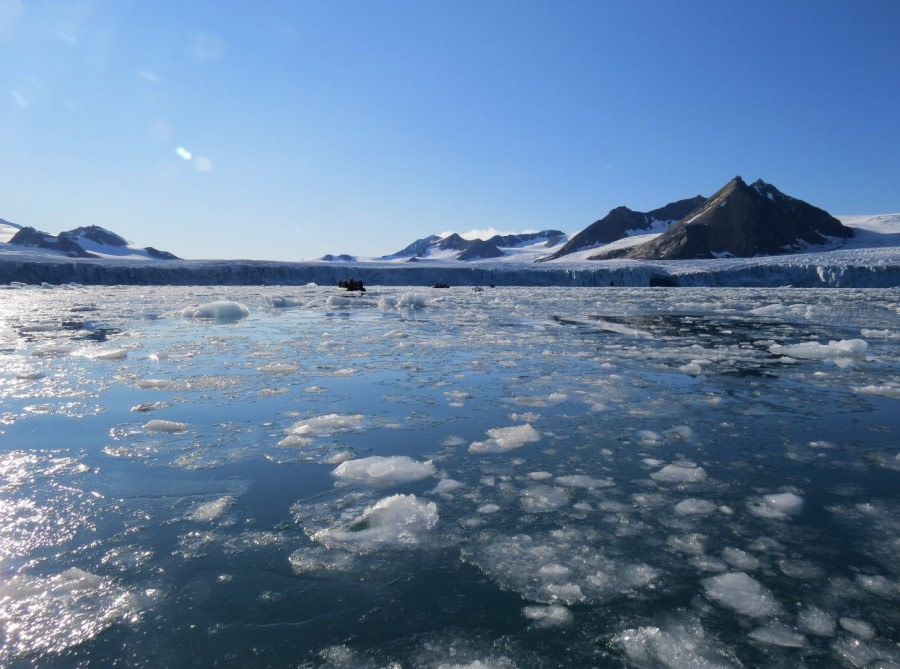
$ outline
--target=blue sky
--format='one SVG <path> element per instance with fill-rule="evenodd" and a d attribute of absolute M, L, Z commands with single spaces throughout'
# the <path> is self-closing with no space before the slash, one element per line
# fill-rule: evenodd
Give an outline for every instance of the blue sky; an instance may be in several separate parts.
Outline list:
<path fill-rule="evenodd" d="M 240 2 L 204 0 L 0 0 L 0 218 L 54 233 L 82 225 L 100 224 L 139 244 L 169 250 L 183 257 L 294 260 L 332 254 L 385 255 L 431 233 L 491 228 L 506 232 L 543 229 L 580 230 L 619 204 L 643 211 L 698 193 L 709 195 L 735 175 L 769 182 L 834 214 L 900 212 L 900 1 L 705 1 L 357 0 Z"/>

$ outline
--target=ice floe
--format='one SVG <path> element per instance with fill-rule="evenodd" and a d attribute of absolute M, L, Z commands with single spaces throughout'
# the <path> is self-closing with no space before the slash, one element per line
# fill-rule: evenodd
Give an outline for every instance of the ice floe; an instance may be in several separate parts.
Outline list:
<path fill-rule="evenodd" d="M 414 495 L 399 494 L 384 498 L 366 508 L 356 517 L 336 526 L 314 532 L 310 537 L 330 548 L 343 548 L 351 550 L 370 550 L 387 546 L 412 546 L 420 543 L 423 539 L 437 524 L 439 518 L 436 503 L 421 501 Z"/>
<path fill-rule="evenodd" d="M 487 431 L 488 439 L 484 441 L 477 441 L 470 444 L 468 451 L 479 454 L 493 454 L 506 452 L 520 448 L 526 444 L 539 441 L 541 437 L 540 432 L 527 423 L 519 426 L 492 428 Z"/>
<path fill-rule="evenodd" d="M 435 475 L 436 470 L 433 461 L 419 462 L 407 456 L 371 456 L 365 458 L 348 460 L 340 464 L 332 473 L 336 477 L 345 481 L 353 481 L 367 483 L 374 486 L 382 487 L 419 480 Z"/>
<path fill-rule="evenodd" d="M 758 581 L 742 572 L 732 572 L 703 579 L 702 583 L 708 598 L 741 614 L 752 617 L 764 617 L 778 614 L 782 609 L 771 591 Z"/>

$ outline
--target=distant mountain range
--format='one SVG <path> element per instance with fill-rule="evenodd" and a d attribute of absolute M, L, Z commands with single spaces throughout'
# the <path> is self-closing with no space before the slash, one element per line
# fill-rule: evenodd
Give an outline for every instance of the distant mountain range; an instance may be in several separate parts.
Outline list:
<path fill-rule="evenodd" d="M 139 247 L 130 243 L 120 236 L 99 226 L 81 227 L 55 235 L 42 232 L 30 227 L 25 227 L 0 219 L 0 242 L 23 249 L 38 249 L 69 257 L 92 258 L 122 258 L 175 260 L 179 258 L 168 252 L 158 250 L 152 247 Z"/>
<path fill-rule="evenodd" d="M 621 258 L 640 260 L 747 258 L 840 248 L 854 235 L 854 231 L 823 210 L 781 192 L 774 186 L 759 180 L 749 185 L 738 175 L 709 198 L 699 195 L 670 203 L 648 212 L 635 211 L 623 206 L 614 208 L 608 214 L 572 236 L 554 229 L 519 234 L 495 235 L 487 239 L 466 239 L 456 233 L 429 236 L 415 241 L 394 254 L 377 258 L 360 258 L 345 254 L 324 256 L 318 260 L 337 264 L 369 262 L 412 262 L 431 263 L 493 261 L 502 263 L 575 262 Z M 53 235 L 0 220 L 0 249 L 36 250 L 65 257 L 176 260 L 173 254 L 150 247 L 137 247 L 118 235 L 98 226 L 83 227 Z"/>
<path fill-rule="evenodd" d="M 853 231 L 823 210 L 784 194 L 775 187 L 760 180 L 748 186 L 738 175 L 708 199 L 700 195 L 674 202 L 648 212 L 635 211 L 623 206 L 614 208 L 604 217 L 570 238 L 559 230 L 467 240 L 454 233 L 444 237 L 433 235 L 418 240 L 396 253 L 378 260 L 417 260 L 467 261 L 492 258 L 528 258 L 540 262 L 560 260 L 596 260 L 618 258 L 657 260 L 768 256 L 834 248 L 853 235 Z"/>

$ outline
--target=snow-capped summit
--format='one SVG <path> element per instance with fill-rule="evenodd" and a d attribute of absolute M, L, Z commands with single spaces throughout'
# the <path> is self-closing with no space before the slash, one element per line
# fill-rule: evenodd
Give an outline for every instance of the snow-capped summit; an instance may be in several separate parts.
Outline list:
<path fill-rule="evenodd" d="M 777 188 L 760 180 L 748 186 L 739 175 L 656 238 L 632 248 L 598 253 L 594 258 L 624 257 L 633 259 L 654 260 L 729 257 L 749 257 L 795 253 L 817 247 L 821 250 L 838 246 L 853 235 L 853 231 L 823 210 L 780 192 Z"/>
<path fill-rule="evenodd" d="M 130 243 L 120 236 L 99 226 L 86 226 L 63 232 L 56 236 L 39 231 L 31 227 L 22 227 L 2 221 L 0 225 L 0 243 L 19 250 L 35 250 L 46 253 L 64 255 L 70 257 L 95 258 L 151 259 L 170 260 L 178 258 L 173 254 L 150 247 L 139 247 Z M 14 230 L 12 235 L 3 234 Z"/>
<path fill-rule="evenodd" d="M 417 240 L 400 251 L 382 258 L 382 260 L 454 260 L 463 261 L 520 256 L 529 252 L 536 257 L 566 241 L 566 234 L 557 230 L 545 230 L 538 232 L 534 232 L 502 235 L 497 234 L 487 239 L 467 239 L 455 232 L 444 236 L 433 235 Z"/>

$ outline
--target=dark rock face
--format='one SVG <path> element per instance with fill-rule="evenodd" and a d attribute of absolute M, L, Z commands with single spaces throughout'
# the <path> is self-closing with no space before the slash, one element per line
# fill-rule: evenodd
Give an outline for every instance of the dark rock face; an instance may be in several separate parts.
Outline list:
<path fill-rule="evenodd" d="M 166 260 L 179 260 L 179 257 L 169 252 L 163 251 L 158 250 L 153 247 L 146 247 L 145 250 L 149 256 L 155 259 Z"/>
<path fill-rule="evenodd" d="M 556 253 L 542 260 L 556 259 L 577 251 L 613 242 L 626 237 L 629 230 L 649 230 L 656 222 L 667 221 L 678 221 L 703 202 L 705 198 L 698 196 L 670 203 L 660 208 L 647 212 L 634 211 L 624 206 L 614 208 L 603 218 L 595 222 L 573 237 Z"/>
<path fill-rule="evenodd" d="M 98 226 L 87 226 L 60 233 L 59 238 L 67 238 L 76 241 L 80 238 L 85 238 L 94 242 L 115 247 L 122 247 L 127 246 L 127 241 L 119 235 Z"/>
<path fill-rule="evenodd" d="M 128 242 L 120 236 L 99 226 L 87 226 L 60 233 L 57 237 L 30 227 L 21 228 L 7 243 L 15 245 L 35 247 L 65 253 L 68 257 L 99 258 L 97 254 L 87 251 L 78 241 L 86 239 L 98 244 L 115 248 L 123 248 L 128 246 Z M 179 260 L 177 256 L 168 252 L 158 250 L 152 247 L 143 249 L 149 257 L 161 260 Z"/>
<path fill-rule="evenodd" d="M 41 248 L 61 252 L 71 257 L 97 258 L 97 256 L 86 251 L 74 241 L 66 237 L 57 237 L 38 231 L 31 227 L 23 227 L 9 240 L 9 244 Z"/>
<path fill-rule="evenodd" d="M 803 250 L 806 245 L 824 245 L 831 238 L 847 238 L 852 236 L 852 231 L 826 212 L 805 202 L 783 194 L 773 186 L 760 181 L 748 186 L 740 177 L 736 177 L 656 239 L 631 249 L 623 257 L 638 259 L 674 259 L 711 258 L 724 256 L 747 257 L 793 253 Z M 608 258 L 606 254 L 597 254 L 601 258 Z"/>
<path fill-rule="evenodd" d="M 346 262 L 355 262 L 356 258 L 350 255 L 346 254 L 341 254 L 336 256 L 332 254 L 327 254 L 320 259 L 322 260 L 331 262 L 335 261 Z"/>
<path fill-rule="evenodd" d="M 503 256 L 503 252 L 492 241 L 476 240 L 472 240 L 468 245 L 456 258 L 462 261 L 483 258 L 491 258 Z"/>
<path fill-rule="evenodd" d="M 398 252 L 389 256 L 385 256 L 388 258 L 412 256 L 413 257 L 421 255 L 432 245 L 440 241 L 440 237 L 436 235 L 431 235 L 425 238 L 417 240 Z"/>

